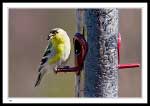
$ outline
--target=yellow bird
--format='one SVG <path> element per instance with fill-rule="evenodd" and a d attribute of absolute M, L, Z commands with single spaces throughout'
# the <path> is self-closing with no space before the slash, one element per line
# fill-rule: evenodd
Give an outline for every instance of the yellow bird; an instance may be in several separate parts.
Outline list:
<path fill-rule="evenodd" d="M 35 87 L 39 85 L 43 76 L 47 70 L 45 70 L 45 68 L 48 64 L 49 65 L 55 64 L 54 70 L 56 71 L 58 67 L 61 67 L 68 59 L 70 54 L 71 48 L 70 40 L 67 34 L 63 29 L 59 28 L 55 28 L 51 30 L 47 40 L 48 40 L 48 45 L 41 60 L 40 65 L 38 69 L 38 75 L 35 85 Z"/>

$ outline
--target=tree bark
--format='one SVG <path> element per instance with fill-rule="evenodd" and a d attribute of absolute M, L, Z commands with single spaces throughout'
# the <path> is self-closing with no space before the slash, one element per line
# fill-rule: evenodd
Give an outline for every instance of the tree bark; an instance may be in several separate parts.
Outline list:
<path fill-rule="evenodd" d="M 85 68 L 84 92 L 84 96 L 87 97 L 104 97 L 104 98 L 108 97 L 115 98 L 113 97 L 118 97 L 118 57 L 117 48 L 118 28 L 118 9 L 114 8 L 112 9 L 107 8 L 103 9 L 86 9 L 84 15 L 87 32 L 88 52 L 85 61 Z"/>

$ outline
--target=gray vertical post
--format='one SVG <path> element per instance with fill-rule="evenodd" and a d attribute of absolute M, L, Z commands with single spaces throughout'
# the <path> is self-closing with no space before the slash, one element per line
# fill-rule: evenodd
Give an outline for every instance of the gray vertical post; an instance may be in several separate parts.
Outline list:
<path fill-rule="evenodd" d="M 76 12 L 76 17 L 77 21 L 76 19 L 77 23 L 77 32 L 81 33 L 82 35 L 83 27 L 83 9 L 77 9 Z M 80 97 L 80 86 L 81 72 L 80 74 L 76 74 L 75 77 L 75 97 Z"/>
<path fill-rule="evenodd" d="M 85 62 L 85 72 L 84 91 L 84 96 L 87 97 L 105 97 L 103 98 L 109 97 L 113 98 L 114 97 L 118 97 L 118 67 L 117 69 L 118 63 L 117 47 L 118 29 L 118 9 L 114 8 L 113 9 L 105 8 L 103 9 L 86 9 L 85 12 L 85 21 L 87 32 L 88 51 Z"/>

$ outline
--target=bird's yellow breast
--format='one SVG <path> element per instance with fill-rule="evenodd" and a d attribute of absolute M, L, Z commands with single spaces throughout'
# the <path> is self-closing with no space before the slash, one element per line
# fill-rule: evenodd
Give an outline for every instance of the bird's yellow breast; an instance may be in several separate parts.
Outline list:
<path fill-rule="evenodd" d="M 64 35 L 58 34 L 54 36 L 51 41 L 52 41 L 53 46 L 56 46 L 60 44 L 64 44 L 65 40 L 63 36 Z"/>
<path fill-rule="evenodd" d="M 58 35 L 58 34 L 54 36 L 51 40 L 53 48 L 56 50 L 56 53 L 54 57 L 50 59 L 49 60 L 49 64 L 51 64 L 55 63 L 60 60 L 63 55 L 64 52 L 65 40 L 62 35 Z"/>
<path fill-rule="evenodd" d="M 52 44 L 54 48 L 55 48 L 57 53 L 62 52 L 63 52 L 65 42 L 65 38 L 64 40 L 63 35 L 58 34 L 56 35 L 52 38 Z"/>

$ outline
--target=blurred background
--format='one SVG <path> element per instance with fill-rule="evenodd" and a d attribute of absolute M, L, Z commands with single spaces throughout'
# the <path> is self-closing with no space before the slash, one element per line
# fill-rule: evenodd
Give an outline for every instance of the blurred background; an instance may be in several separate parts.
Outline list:
<path fill-rule="evenodd" d="M 9 97 L 74 97 L 74 73 L 63 73 L 57 74 L 53 73 L 53 71 L 46 74 L 41 83 L 38 87 L 34 88 L 35 81 L 37 77 L 37 68 L 40 62 L 44 50 L 48 43 L 46 39 L 49 32 L 52 28 L 58 27 L 62 28 L 67 31 L 68 35 L 70 36 L 71 42 L 74 34 L 76 31 L 76 18 L 75 9 L 9 9 Z M 121 54 L 121 63 L 137 63 L 137 62 L 141 64 L 141 9 L 119 9 L 119 31 L 122 35 Z M 125 69 L 119 70 L 119 97 L 141 97 L 141 68 L 135 68 L 131 69 Z M 73 53 L 74 51 L 72 46 L 70 58 L 66 65 L 74 66 L 74 58 Z M 72 45 L 73 46 L 73 42 Z"/>

